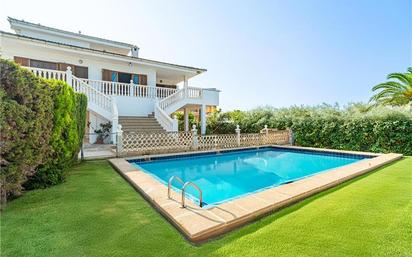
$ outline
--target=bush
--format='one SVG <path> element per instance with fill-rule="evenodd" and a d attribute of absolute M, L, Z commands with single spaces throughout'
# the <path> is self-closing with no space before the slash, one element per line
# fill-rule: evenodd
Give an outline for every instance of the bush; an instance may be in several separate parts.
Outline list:
<path fill-rule="evenodd" d="M 179 131 L 184 131 L 184 112 L 176 112 L 175 115 L 178 121 L 178 127 Z M 193 113 L 191 112 L 189 112 L 188 115 L 189 126 L 189 130 L 191 130 L 193 125 L 196 125 L 197 128 L 201 127 L 200 126 L 198 122 L 197 122 Z"/>
<path fill-rule="evenodd" d="M 76 105 L 75 112 L 74 116 L 77 123 L 78 143 L 79 148 L 78 146 L 77 153 L 74 155 L 77 156 L 83 143 L 83 139 L 85 134 L 86 128 L 86 123 L 87 103 L 87 96 L 83 94 L 77 94 L 79 93 L 75 94 L 76 100 Z"/>
<path fill-rule="evenodd" d="M 349 150 L 360 151 L 385 152 L 393 152 L 402 153 L 408 155 L 412 155 L 412 119 L 404 117 L 400 118 L 388 117 L 383 118 L 375 117 L 376 118 L 369 117 L 361 118 L 357 117 L 353 118 L 337 118 L 339 119 L 314 117 L 295 121 L 292 127 L 294 134 L 296 145 Z"/>
<path fill-rule="evenodd" d="M 54 107 L 53 114 L 54 114 L 52 135 L 50 141 L 51 150 L 48 155 L 47 161 L 44 165 L 40 165 L 37 172 L 32 176 L 24 186 L 28 189 L 42 188 L 63 182 L 65 177 L 64 172 L 66 168 L 71 166 L 76 159 L 80 149 L 84 133 L 85 125 L 85 117 L 87 101 L 87 96 L 76 94 L 71 87 L 64 82 L 50 79 L 49 84 L 52 92 L 54 103 Z"/>
<path fill-rule="evenodd" d="M 24 187 L 30 189 L 57 184 L 64 180 L 64 169 L 71 165 L 76 158 L 84 136 L 87 99 L 85 95 L 77 94 L 65 82 L 40 79 L 25 69 L 21 68 L 12 62 L 0 59 L 0 79 L 1 83 L 0 92 L 1 102 L 0 106 L 1 114 L 0 118 L 1 132 L 1 189 L 2 203 L 8 198 L 20 195 Z"/>
<path fill-rule="evenodd" d="M 337 106 L 324 105 L 313 107 L 295 107 L 278 109 L 267 107 L 237 114 L 235 118 L 232 117 L 233 112 L 225 113 L 215 113 L 208 123 L 209 132 L 220 133 L 233 133 L 238 123 L 243 133 L 257 132 L 266 125 L 272 128 L 284 129 L 290 126 L 294 133 L 296 145 L 360 151 L 383 152 L 395 152 L 407 155 L 412 155 L 412 114 L 409 108 L 372 107 L 360 104 L 353 104 L 342 109 Z"/>
<path fill-rule="evenodd" d="M 53 107 L 52 96 L 47 82 L 32 75 L 29 71 L 19 68 L 16 64 L 4 60 L 0 60 L 0 72 L 1 118 L 1 157 L 0 161 L 1 167 L 1 189 L 2 203 L 9 197 L 20 195 L 22 190 L 22 183 L 30 176 L 34 174 L 37 166 L 45 162 L 47 154 L 51 149 L 49 145 L 53 124 L 53 116 L 51 115 Z"/>

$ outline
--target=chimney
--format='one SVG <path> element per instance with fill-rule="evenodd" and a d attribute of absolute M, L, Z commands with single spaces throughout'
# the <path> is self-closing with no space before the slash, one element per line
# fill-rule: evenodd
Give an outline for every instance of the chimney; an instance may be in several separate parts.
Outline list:
<path fill-rule="evenodd" d="M 134 57 L 138 57 L 139 48 L 137 46 L 133 46 L 131 49 L 131 55 Z"/>

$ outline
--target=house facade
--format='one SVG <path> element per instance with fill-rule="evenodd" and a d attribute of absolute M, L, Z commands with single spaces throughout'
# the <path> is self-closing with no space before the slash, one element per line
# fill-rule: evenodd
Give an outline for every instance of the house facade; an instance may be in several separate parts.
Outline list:
<path fill-rule="evenodd" d="M 76 91 L 85 93 L 88 98 L 88 111 L 87 115 L 88 125 L 88 133 L 92 133 L 103 123 L 111 122 L 113 134 L 120 130 L 137 132 L 178 131 L 177 121 L 174 117 L 174 113 L 180 111 L 184 112 L 185 122 L 185 130 L 189 131 L 188 118 L 189 112 L 195 112 L 200 120 L 202 135 L 206 130 L 206 113 L 219 105 L 219 90 L 212 88 L 201 88 L 188 86 L 190 79 L 207 71 L 204 69 L 156 61 L 139 57 L 139 48 L 135 45 L 95 37 L 66 31 L 8 17 L 11 29 L 16 33 L 0 31 L 0 54 L 2 58 L 13 60 L 39 76 L 64 80 Z M 94 137 L 89 137 L 90 142 L 94 141 Z M 112 141 L 116 140 L 114 135 Z"/>

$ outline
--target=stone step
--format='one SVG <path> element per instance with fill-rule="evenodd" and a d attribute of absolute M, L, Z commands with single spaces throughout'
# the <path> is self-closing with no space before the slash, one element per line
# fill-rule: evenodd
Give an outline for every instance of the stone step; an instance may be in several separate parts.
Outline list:
<path fill-rule="evenodd" d="M 153 117 L 134 117 L 124 116 L 120 116 L 119 119 L 124 120 L 152 120 L 156 118 Z"/>
<path fill-rule="evenodd" d="M 127 121 L 121 120 L 118 121 L 125 124 L 158 124 L 158 121 L 156 120 L 148 121 L 144 120 L 142 121 L 134 120 L 133 121 L 129 120 Z"/>
<path fill-rule="evenodd" d="M 119 122 L 122 126 L 122 130 L 126 132 L 145 133 L 157 133 L 166 132 L 154 117 L 144 117 L 126 116 L 123 116 L 119 117 Z"/>
<path fill-rule="evenodd" d="M 125 132 L 131 132 L 152 133 L 161 133 L 166 131 L 163 129 L 126 129 L 122 131 Z"/>
<path fill-rule="evenodd" d="M 119 119 L 133 119 L 131 120 L 138 119 L 155 119 L 154 116 L 119 116 Z"/>
<path fill-rule="evenodd" d="M 138 124 L 158 124 L 158 122 L 156 121 L 138 121 L 134 120 L 136 121 L 119 121 L 120 123 L 125 124 L 129 124 L 133 125 Z"/>
<path fill-rule="evenodd" d="M 161 127 L 161 125 L 159 124 L 122 124 L 122 127 L 137 127 L 148 128 L 152 128 Z"/>

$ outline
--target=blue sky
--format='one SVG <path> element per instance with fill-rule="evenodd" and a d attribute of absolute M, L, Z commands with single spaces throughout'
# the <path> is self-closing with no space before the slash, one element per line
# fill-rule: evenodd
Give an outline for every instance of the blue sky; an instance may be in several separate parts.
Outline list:
<path fill-rule="evenodd" d="M 209 71 L 188 82 L 194 86 L 221 88 L 221 106 L 224 110 L 249 109 L 264 105 L 279 107 L 294 105 L 314 105 L 324 103 L 338 103 L 342 105 L 352 102 L 367 101 L 371 95 L 371 87 L 385 80 L 387 73 L 398 71 L 405 71 L 408 66 L 412 66 L 412 0 L 332 0 L 244 1 L 195 1 L 191 0 L 165 1 L 44 1 L 40 0 L 32 1 L 0 0 L 0 29 L 10 31 L 5 17 L 9 16 L 72 31 L 81 31 L 86 34 L 137 44 L 141 48 L 140 57 L 205 68 Z"/>

